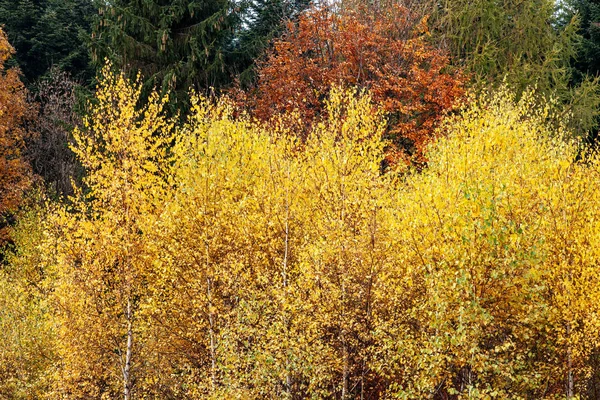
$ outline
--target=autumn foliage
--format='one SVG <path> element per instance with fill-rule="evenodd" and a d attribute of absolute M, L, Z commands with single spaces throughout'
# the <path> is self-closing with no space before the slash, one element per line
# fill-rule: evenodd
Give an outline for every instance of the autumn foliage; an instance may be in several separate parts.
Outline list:
<path fill-rule="evenodd" d="M 14 211 L 21 201 L 24 191 L 32 184 L 32 177 L 30 167 L 23 157 L 23 152 L 28 132 L 23 126 L 23 122 L 31 112 L 31 107 L 27 102 L 27 92 L 19 77 L 19 70 L 14 68 L 6 69 L 5 64 L 10 56 L 14 53 L 14 48 L 10 45 L 4 32 L 0 29 L 0 215 L 6 215 L 7 212 Z M 6 233 L 4 229 L 0 229 L 0 242 L 6 239 Z M 0 228 L 5 224 L 0 220 Z"/>
<path fill-rule="evenodd" d="M 402 158 L 423 162 L 423 148 L 435 135 L 435 128 L 446 111 L 450 110 L 463 93 L 463 75 L 449 68 L 449 60 L 444 53 L 428 44 L 426 22 L 417 20 L 407 8 L 396 5 L 379 12 L 372 8 L 363 8 L 357 11 L 345 11 L 338 14 L 326 9 L 313 9 L 302 15 L 296 23 L 288 23 L 287 33 L 274 43 L 272 50 L 258 68 L 258 81 L 255 87 L 238 97 L 258 119 L 267 120 L 274 116 L 298 110 L 302 121 L 298 126 L 304 134 L 310 131 L 310 125 L 324 115 L 324 101 L 332 85 L 342 85 L 368 89 L 376 102 L 387 112 L 389 121 L 386 136 L 395 144 L 389 150 Z"/>
<path fill-rule="evenodd" d="M 399 6 L 386 1 L 343 0 L 330 9 L 314 8 L 300 15 L 259 66 L 256 86 L 209 98 L 190 89 L 188 113 L 170 114 L 169 94 L 145 86 L 142 75 L 133 81 L 106 62 L 82 119 L 76 113 L 75 85 L 59 73 L 36 90 L 41 103 L 37 122 L 28 120 L 31 110 L 17 70 L 4 67 L 13 51 L 0 30 L 0 217 L 0 230 L 0 251 L 0 399 L 96 400 L 187 399 L 372 399 L 597 399 L 600 389 L 600 150 L 579 139 L 569 118 L 582 119 L 556 90 L 553 97 L 539 75 L 526 68 L 500 82 L 463 89 L 466 79 L 431 42 L 443 27 L 458 24 L 437 39 L 461 42 L 464 38 L 503 65 L 514 65 L 501 60 L 497 45 L 537 46 L 533 43 L 495 42 L 489 28 L 471 35 L 485 19 L 462 18 L 464 12 L 508 24 L 532 39 L 539 36 L 528 27 L 556 29 L 543 14 L 554 8 L 552 0 L 518 3 L 511 14 L 496 13 L 502 2 L 490 0 L 470 9 L 460 1 L 408 1 Z M 442 11 L 461 11 L 434 22 L 430 38 L 425 20 L 414 16 L 415 9 L 433 4 Z M 492 76 L 469 64 L 487 55 L 477 51 L 463 61 L 475 80 Z M 36 179 L 43 179 L 65 197 L 35 189 Z M 552 34 L 542 41 L 542 48 L 555 42 Z M 562 64 L 546 65 L 551 76 Z M 283 7 L 297 1 L 272 0 Z M 35 177 L 23 154 L 32 158 Z M 28 125 L 40 134 L 32 140 Z"/>
<path fill-rule="evenodd" d="M 511 90 L 471 98 L 470 104 L 440 124 L 445 136 L 428 146 L 428 168 L 403 174 L 380 173 L 385 151 L 385 120 L 370 98 L 353 91 L 331 90 L 322 119 L 302 141 L 290 127 L 261 124 L 245 114 L 238 116 L 230 102 L 193 96 L 192 114 L 181 127 L 163 114 L 165 99 L 154 93 L 146 106 L 138 107 L 142 86 L 105 70 L 94 109 L 81 130 L 74 131 L 74 151 L 87 171 L 85 190 L 77 189 L 67 205 L 52 205 L 20 222 L 16 237 L 18 252 L 8 257 L 12 269 L 0 271 L 0 322 L 4 329 L 0 390 L 15 398 L 23 383 L 50 398 L 185 398 L 194 399 L 251 398 L 409 398 L 558 398 L 565 393 L 585 394 L 595 367 L 590 357 L 600 350 L 600 279 L 596 271 L 600 258 L 600 158 L 566 139 L 569 133 L 548 123 L 550 104 L 539 110 L 531 92 L 517 102 Z"/>

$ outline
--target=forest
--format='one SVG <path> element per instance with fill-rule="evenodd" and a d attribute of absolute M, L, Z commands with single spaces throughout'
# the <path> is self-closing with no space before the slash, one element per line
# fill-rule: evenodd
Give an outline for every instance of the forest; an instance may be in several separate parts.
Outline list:
<path fill-rule="evenodd" d="M 600 399 L 600 0 L 0 0 L 0 399 L 123 400 L 162 399 L 435 399 Z"/>

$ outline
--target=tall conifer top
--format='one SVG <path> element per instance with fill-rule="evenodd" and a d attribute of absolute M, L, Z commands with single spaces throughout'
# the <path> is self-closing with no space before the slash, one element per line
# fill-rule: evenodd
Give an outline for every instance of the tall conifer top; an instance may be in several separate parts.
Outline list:
<path fill-rule="evenodd" d="M 99 14 L 95 21 L 92 39 L 92 57 L 99 63 L 107 56 L 117 67 L 135 74 L 140 70 L 148 86 L 158 86 L 163 92 L 174 90 L 173 101 L 178 102 L 185 102 L 183 94 L 190 87 L 200 88 L 217 87 L 227 80 L 223 49 L 231 38 L 237 17 L 234 1 L 229 0 L 111 0 L 99 3 Z"/>

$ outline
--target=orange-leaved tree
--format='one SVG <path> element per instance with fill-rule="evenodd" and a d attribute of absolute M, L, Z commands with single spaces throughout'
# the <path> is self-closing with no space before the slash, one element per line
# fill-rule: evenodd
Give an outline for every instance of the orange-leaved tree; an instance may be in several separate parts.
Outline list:
<path fill-rule="evenodd" d="M 8 58 L 13 54 L 14 50 L 8 41 L 5 33 L 0 28 L 0 217 L 0 242 L 7 239 L 4 220 L 7 213 L 14 211 L 21 201 L 24 191 L 32 184 L 32 176 L 30 167 L 22 155 L 25 145 L 25 140 L 28 133 L 22 124 L 30 112 L 30 106 L 26 103 L 27 92 L 19 77 L 19 70 L 14 68 L 5 69 L 5 64 Z"/>
<path fill-rule="evenodd" d="M 370 7 L 337 13 L 324 9 L 312 9 L 301 16 L 296 24 L 290 23 L 286 34 L 273 44 L 273 48 L 258 68 L 258 79 L 254 88 L 236 94 L 239 101 L 244 103 L 258 119 L 265 120 L 293 110 L 299 110 L 302 132 L 309 133 L 311 124 L 323 114 L 325 109 L 324 101 L 332 85 L 356 86 L 370 91 L 375 102 L 379 103 L 388 114 L 389 122 L 386 136 L 393 144 L 389 149 L 394 158 L 424 162 L 423 147 L 435 136 L 435 128 L 445 112 L 450 109 L 463 94 L 464 79 L 460 71 L 450 69 L 447 56 L 427 43 L 426 21 L 420 21 L 407 8 L 395 5 L 382 12 Z"/>

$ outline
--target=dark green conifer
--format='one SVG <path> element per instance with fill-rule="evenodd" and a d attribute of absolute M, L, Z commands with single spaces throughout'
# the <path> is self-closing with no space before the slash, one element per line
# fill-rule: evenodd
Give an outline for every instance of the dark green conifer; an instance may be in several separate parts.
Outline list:
<path fill-rule="evenodd" d="M 118 68 L 129 71 L 132 76 L 141 71 L 147 88 L 160 87 L 164 93 L 171 91 L 171 106 L 178 110 L 186 110 L 189 87 L 203 92 L 214 87 L 217 91 L 229 86 L 237 79 L 247 83 L 252 79 L 254 62 L 262 53 L 271 39 L 281 33 L 285 21 L 295 16 L 309 4 L 309 0 L 98 0 L 100 12 L 95 22 L 92 37 L 92 57 L 100 65 L 106 57 Z"/>
<path fill-rule="evenodd" d="M 106 57 L 118 68 L 129 72 L 134 76 L 140 71 L 148 88 L 157 86 L 165 92 L 172 91 L 171 104 L 178 109 L 185 108 L 188 88 L 194 88 L 200 90 L 212 87 L 220 87 L 228 82 L 229 76 L 224 53 L 226 47 L 231 41 L 239 20 L 239 10 L 232 0 L 109 0 L 100 2 L 99 13 L 94 24 L 91 47 L 93 59 L 101 65 Z"/>
<path fill-rule="evenodd" d="M 12 62 L 21 68 L 23 75 L 23 80 L 30 86 L 41 77 L 47 74 L 53 66 L 71 74 L 75 78 L 82 81 L 88 81 L 93 75 L 93 70 L 90 65 L 87 44 L 87 38 L 90 33 L 91 16 L 96 12 L 91 0 L 0 0 L 0 22 L 4 27 L 10 41 L 16 50 L 16 54 Z"/>
<path fill-rule="evenodd" d="M 593 76 L 600 76 L 600 0 L 573 0 L 572 4 L 575 12 L 579 13 L 580 23 L 580 33 L 582 37 L 582 46 L 576 60 L 575 67 L 577 71 L 580 75 L 587 74 Z"/>
<path fill-rule="evenodd" d="M 312 0 L 249 0 L 246 4 L 245 11 L 243 15 L 243 29 L 239 32 L 237 40 L 233 44 L 230 54 L 232 64 L 236 69 L 240 83 L 244 86 L 250 84 L 255 77 L 254 70 L 255 60 L 261 56 L 274 38 L 278 37 L 284 31 L 286 22 L 294 19 L 311 4 Z"/>

